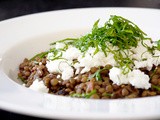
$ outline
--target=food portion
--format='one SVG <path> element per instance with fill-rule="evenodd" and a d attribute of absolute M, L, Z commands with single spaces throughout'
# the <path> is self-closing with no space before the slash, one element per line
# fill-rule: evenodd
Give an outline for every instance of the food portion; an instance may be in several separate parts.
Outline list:
<path fill-rule="evenodd" d="M 130 21 L 120 16 L 112 15 L 111 14 L 110 18 L 103 26 L 99 27 L 99 19 L 94 24 L 91 32 L 79 38 L 68 38 L 51 43 L 51 48 L 47 51 L 42 52 L 36 55 L 30 59 L 25 58 L 23 62 L 19 66 L 19 71 L 18 76 L 25 84 L 25 86 L 37 91 L 53 94 L 81 98 L 107 99 L 126 98 L 132 98 L 152 96 L 160 95 L 160 41 L 153 42 L 137 25 Z"/>

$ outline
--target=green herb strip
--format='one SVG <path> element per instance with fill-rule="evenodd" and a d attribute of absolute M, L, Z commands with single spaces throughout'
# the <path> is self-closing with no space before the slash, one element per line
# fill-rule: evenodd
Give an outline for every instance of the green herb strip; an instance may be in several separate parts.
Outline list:
<path fill-rule="evenodd" d="M 31 60 L 31 61 L 35 60 L 35 58 L 39 57 L 37 58 L 42 58 L 46 56 L 49 52 L 43 52 L 38 54 L 37 54 L 29 60 Z"/>
<path fill-rule="evenodd" d="M 157 49 L 160 50 L 160 40 L 158 40 L 157 43 Z"/>
<path fill-rule="evenodd" d="M 110 67 L 101 69 L 99 67 L 99 70 L 98 70 L 93 74 L 89 77 L 87 81 L 91 80 L 92 78 L 96 78 L 97 81 L 101 81 L 102 80 L 101 76 L 101 72 L 104 70 L 108 70 L 112 68 Z"/>
<path fill-rule="evenodd" d="M 130 48 L 135 47 L 137 47 L 139 41 L 143 42 L 142 43 L 148 50 L 150 53 L 151 51 L 152 55 L 155 48 L 151 48 L 145 44 L 144 43 L 143 41 L 146 40 L 151 40 L 151 39 L 146 37 L 147 34 L 142 31 L 137 25 L 130 21 L 120 16 L 112 15 L 111 15 L 109 20 L 101 27 L 98 26 L 100 20 L 97 20 L 94 24 L 91 33 L 90 33 L 79 38 L 68 38 L 61 40 L 57 41 L 60 42 L 61 42 L 65 44 L 65 47 L 62 49 L 57 50 L 60 51 L 64 51 L 68 49 L 68 45 L 71 45 L 79 49 L 85 56 L 85 52 L 90 48 L 88 47 L 92 47 L 96 48 L 94 52 L 94 54 L 98 53 L 99 51 L 103 51 L 106 57 L 108 53 L 112 53 L 114 56 L 115 61 L 119 64 L 118 65 L 117 67 L 119 67 L 123 70 L 123 74 L 127 74 L 132 68 L 133 64 L 134 65 L 133 61 L 128 54 L 130 50 Z M 57 52 L 56 51 L 56 50 L 49 51 L 39 54 L 38 54 L 34 57 L 31 60 L 38 56 L 39 57 L 43 57 L 50 52 Z M 160 50 L 160 40 L 159 40 L 156 48 Z M 113 48 L 111 48 L 115 46 L 118 48 L 117 50 L 113 50 Z M 54 45 L 58 42 L 54 42 L 49 45 Z M 58 59 L 60 57 L 56 58 L 56 57 L 55 53 L 54 53 L 55 59 Z M 99 79 L 98 75 L 97 78 L 98 79 Z"/>
<path fill-rule="evenodd" d="M 26 84 L 27 82 L 25 79 L 18 75 L 18 78 L 16 79 L 19 79 L 24 83 Z"/>
<path fill-rule="evenodd" d="M 96 48 L 94 54 L 98 53 L 100 50 L 103 51 L 106 56 L 107 56 L 107 52 L 114 54 L 114 58 L 117 63 L 118 63 L 119 67 L 123 69 L 123 74 L 127 74 L 131 69 L 133 65 L 133 61 L 131 60 L 129 55 L 127 54 L 129 51 L 131 47 L 137 47 L 139 41 L 142 41 L 150 38 L 145 37 L 146 35 L 137 25 L 130 21 L 120 16 L 112 15 L 111 15 L 110 19 L 101 27 L 98 26 L 99 22 L 99 20 L 96 21 L 93 26 L 92 31 L 92 32 L 86 35 L 79 38 L 67 38 L 59 41 L 57 42 L 62 42 L 74 46 L 84 53 L 90 48 L 88 47 L 92 47 Z M 108 43 L 111 44 L 113 47 L 116 46 L 118 47 L 118 50 L 111 50 L 113 49 L 109 47 L 111 46 L 106 44 Z M 149 51 L 150 49 L 149 47 L 145 45 L 148 49 Z M 56 42 L 52 43 L 50 44 L 53 45 L 56 43 Z M 98 80 L 99 78 L 97 73 L 97 75 L 96 74 Z M 123 53 L 126 55 L 125 56 L 121 54 Z"/>
<path fill-rule="evenodd" d="M 92 90 L 90 93 L 86 93 L 80 94 L 76 93 L 69 95 L 72 97 L 85 98 L 89 98 L 93 95 L 97 93 L 97 91 L 96 90 Z"/>
<path fill-rule="evenodd" d="M 97 81 L 103 80 L 101 78 L 100 72 L 103 70 L 100 69 L 98 70 L 88 78 L 88 81 L 92 79 L 92 78 L 96 78 Z"/>
<path fill-rule="evenodd" d="M 160 86 L 152 85 L 152 88 L 156 89 L 156 90 L 160 91 Z"/>
<path fill-rule="evenodd" d="M 57 56 L 59 52 L 65 51 L 63 50 L 65 49 L 60 49 L 52 48 L 48 51 L 44 52 L 42 52 L 36 55 L 30 59 L 32 61 L 36 59 L 34 58 L 43 58 L 47 56 L 45 55 L 49 55 L 47 54 L 52 52 L 54 56 L 53 60 L 60 59 L 61 59 L 62 53 L 58 56 Z"/>
<path fill-rule="evenodd" d="M 114 95 L 110 93 L 106 93 L 106 96 L 111 97 Z"/>

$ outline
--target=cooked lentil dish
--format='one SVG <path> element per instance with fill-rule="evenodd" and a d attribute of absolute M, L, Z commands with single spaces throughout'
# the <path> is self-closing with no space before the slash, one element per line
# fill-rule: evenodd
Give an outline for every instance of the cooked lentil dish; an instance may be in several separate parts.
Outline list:
<path fill-rule="evenodd" d="M 38 91 L 45 92 L 52 94 L 81 98 L 106 99 L 129 98 L 134 98 L 152 96 L 160 95 L 160 40 L 153 42 L 137 25 L 130 21 L 120 16 L 111 15 L 108 21 L 101 27 L 99 27 L 99 19 L 94 24 L 91 32 L 79 38 L 68 38 L 51 43 L 51 48 L 47 51 L 42 52 L 37 54 L 30 59 L 26 58 L 23 61 L 19 66 L 18 78 L 24 82 L 25 86 Z"/>

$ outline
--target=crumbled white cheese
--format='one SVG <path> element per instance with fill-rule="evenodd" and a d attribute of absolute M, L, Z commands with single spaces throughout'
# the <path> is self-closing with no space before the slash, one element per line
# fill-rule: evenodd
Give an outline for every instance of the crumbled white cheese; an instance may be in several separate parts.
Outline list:
<path fill-rule="evenodd" d="M 80 67 L 84 67 L 84 69 L 80 72 L 83 73 L 87 72 L 93 67 L 95 67 L 104 66 L 108 64 L 113 65 L 113 67 L 116 63 L 114 59 L 113 54 L 108 54 L 108 56 L 104 56 L 106 55 L 101 51 L 100 51 L 94 55 L 93 52 L 94 54 L 95 49 L 92 48 L 90 49 L 86 52 L 85 56 L 82 56 L 78 57 L 78 59 Z"/>
<path fill-rule="evenodd" d="M 133 53 L 134 52 L 133 57 L 135 60 L 142 61 L 140 60 L 144 59 L 152 58 L 152 55 L 149 51 L 148 53 L 148 49 L 144 46 L 143 46 L 141 42 L 139 42 L 137 47 L 136 48 L 132 48 Z M 150 40 L 144 40 L 144 44 L 146 44 L 151 47 L 152 46 Z"/>
<path fill-rule="evenodd" d="M 40 81 L 37 79 L 35 80 L 34 81 L 30 87 L 29 88 L 33 90 L 45 93 L 48 93 L 49 89 L 44 85 L 43 81 Z"/>
<path fill-rule="evenodd" d="M 154 59 L 153 62 L 154 65 L 157 66 L 160 64 L 160 51 L 159 50 L 155 50 L 155 52 L 153 56 L 154 56 L 153 59 Z"/>
<path fill-rule="evenodd" d="M 114 55 L 112 53 L 108 53 L 106 58 L 106 62 L 108 62 L 105 64 L 109 64 L 113 66 L 116 66 L 117 64 L 114 58 Z"/>
<path fill-rule="evenodd" d="M 73 68 L 71 67 L 66 67 L 64 71 L 62 73 L 62 78 L 63 80 L 67 80 L 71 78 L 73 76 L 74 72 Z"/>
<path fill-rule="evenodd" d="M 61 61 L 59 60 L 56 60 L 52 61 L 47 61 L 46 66 L 49 72 L 51 73 L 55 72 L 57 72 L 55 73 L 60 72 L 59 65 Z"/>
<path fill-rule="evenodd" d="M 128 74 L 129 78 L 129 81 L 131 85 L 137 87 L 135 88 L 149 89 L 151 86 L 150 82 L 149 84 L 149 79 L 150 79 L 148 75 L 144 74 L 144 72 L 142 72 L 139 70 L 134 70 Z"/>
<path fill-rule="evenodd" d="M 122 74 L 122 70 L 118 68 L 114 67 L 110 70 L 109 75 L 110 79 L 112 80 L 114 84 L 120 85 L 122 84 L 126 84 L 130 83 L 131 85 L 136 87 L 137 88 L 147 89 L 151 87 L 151 84 L 149 82 L 149 76 L 145 74 L 139 70 L 135 70 L 131 71 L 127 74 L 123 75 L 125 74 Z"/>
<path fill-rule="evenodd" d="M 156 57 L 160 56 L 160 51 L 159 50 L 155 50 L 154 56 L 158 56 Z"/>
<path fill-rule="evenodd" d="M 47 62 L 46 66 L 48 70 L 50 73 L 55 73 L 53 72 L 57 73 L 61 73 L 62 74 L 62 78 L 63 80 L 67 80 L 72 77 L 74 73 L 73 69 L 68 61 L 62 59 L 58 59 L 58 60 L 51 61 L 47 61 Z"/>
<path fill-rule="evenodd" d="M 136 59 L 134 62 L 134 66 L 135 64 L 134 68 L 142 68 L 146 67 L 148 71 L 149 70 L 150 71 L 152 69 L 153 65 L 158 66 L 160 63 L 160 51 L 156 50 L 155 51 L 155 52 L 153 56 L 148 55 L 148 59 L 147 57 L 146 60 L 142 60 L 142 59 L 137 61 Z"/>
<path fill-rule="evenodd" d="M 93 65 L 92 63 L 93 59 L 91 55 L 89 54 L 85 54 L 84 58 L 83 56 L 78 57 L 79 65 L 80 67 L 84 67 L 84 69 L 80 72 L 83 73 L 88 72 Z"/>
<path fill-rule="evenodd" d="M 72 60 L 76 59 L 81 55 L 83 54 L 79 51 L 81 50 L 78 50 L 78 49 L 74 47 L 71 47 L 65 51 L 62 56 L 64 58 L 68 60 Z"/>
<path fill-rule="evenodd" d="M 129 82 L 128 76 L 123 74 L 122 75 L 122 70 L 116 67 L 114 67 L 110 69 L 109 75 L 110 79 L 114 82 L 112 83 L 119 85 L 124 84 L 128 84 Z"/>
<path fill-rule="evenodd" d="M 89 47 L 86 53 L 90 55 L 91 56 L 93 56 L 96 49 L 92 47 Z"/>
<path fill-rule="evenodd" d="M 130 73 L 124 75 L 122 69 L 115 67 L 114 66 L 117 66 L 117 63 L 114 58 L 114 54 L 106 51 L 107 55 L 106 57 L 104 53 L 104 52 L 99 49 L 99 50 L 95 55 L 96 48 L 90 47 L 88 49 L 85 53 L 81 53 L 81 51 L 73 46 L 69 46 L 67 50 L 59 53 L 57 54 L 63 56 L 61 57 L 65 59 L 51 60 L 55 57 L 53 53 L 49 53 L 47 57 L 48 60 L 46 66 L 49 72 L 51 73 L 55 72 L 63 74 L 61 76 L 63 80 L 67 80 L 74 76 L 75 73 L 75 75 L 79 74 L 80 70 L 81 70 L 81 74 L 90 71 L 91 68 L 94 67 L 104 66 L 108 64 L 112 65 L 113 67 L 109 72 L 109 76 L 113 83 L 119 85 L 123 84 L 127 84 L 129 83 L 138 88 L 143 88 L 147 89 L 150 88 L 149 77 L 149 76 L 144 74 L 144 73 L 137 69 L 144 67 L 148 68 L 147 69 L 147 70 L 151 70 L 154 64 L 156 66 L 160 64 L 160 51 L 156 50 L 155 51 L 154 55 L 151 54 L 145 46 L 143 46 L 141 42 L 141 40 L 136 48 L 134 47 L 130 49 L 132 50 L 125 50 L 122 52 L 120 51 L 122 56 L 124 57 L 128 57 L 128 55 L 132 61 L 133 59 L 134 67 L 133 65 L 133 70 L 129 72 Z M 65 44 L 57 42 L 55 46 L 56 48 L 57 49 L 64 48 Z M 144 40 L 143 43 L 145 45 L 145 44 L 150 47 L 154 46 L 153 45 L 150 40 Z M 117 50 L 119 49 L 115 46 L 110 45 L 110 42 L 105 45 L 110 46 L 111 51 L 112 50 Z M 76 64 L 72 61 L 76 59 L 77 59 Z M 75 68 L 75 72 L 74 74 L 74 70 Z"/>
<path fill-rule="evenodd" d="M 47 59 L 49 60 L 54 58 L 54 55 L 51 51 L 49 54 L 48 52 Z"/>
<path fill-rule="evenodd" d="M 135 67 L 136 68 L 145 68 L 146 66 L 147 70 L 151 71 L 150 70 L 152 69 L 153 65 L 153 59 L 151 58 L 146 59 L 148 60 L 142 61 L 134 61 Z"/>
<path fill-rule="evenodd" d="M 92 64 L 96 67 L 101 66 L 105 66 L 107 62 L 108 65 L 108 62 L 105 55 L 102 51 L 100 51 L 94 55 L 93 58 Z M 92 65 L 92 67 L 93 67 L 93 66 Z"/>
<path fill-rule="evenodd" d="M 160 56 L 158 57 L 153 59 L 153 63 L 156 67 L 157 66 L 160 64 Z"/>

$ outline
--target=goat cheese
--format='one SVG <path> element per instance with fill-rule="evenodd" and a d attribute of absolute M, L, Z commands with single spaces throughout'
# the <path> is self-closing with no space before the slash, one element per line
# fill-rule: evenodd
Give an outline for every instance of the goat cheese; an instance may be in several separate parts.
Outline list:
<path fill-rule="evenodd" d="M 127 79 L 127 75 L 122 74 L 122 70 L 116 67 L 112 67 L 114 68 L 110 69 L 109 75 L 110 79 L 114 82 L 112 83 L 119 85 L 124 84 L 128 84 L 129 82 L 128 77 Z"/>
<path fill-rule="evenodd" d="M 80 50 L 78 50 L 78 49 L 74 47 L 72 47 L 68 48 L 65 52 L 64 51 L 62 57 L 68 60 L 73 60 L 78 58 L 81 54 Z"/>
<path fill-rule="evenodd" d="M 62 78 L 63 80 L 67 80 L 71 78 L 72 77 L 74 72 L 72 68 L 73 67 L 66 67 L 64 71 L 62 73 Z"/>
<path fill-rule="evenodd" d="M 29 88 L 33 90 L 45 93 L 49 93 L 48 92 L 49 89 L 44 85 L 43 81 L 40 81 L 38 79 L 34 80 L 34 81 L 30 87 Z"/>
<path fill-rule="evenodd" d="M 71 66 L 69 61 L 58 59 L 60 60 L 48 61 L 47 62 L 46 66 L 48 70 L 50 73 L 55 73 L 53 72 L 57 73 L 58 73 L 58 72 L 62 74 L 62 78 L 63 80 L 67 80 L 73 76 L 74 72 L 72 67 Z"/>
<path fill-rule="evenodd" d="M 85 67 L 84 68 L 81 72 L 82 73 L 88 72 L 92 67 L 95 67 L 104 66 L 108 64 L 112 65 L 113 66 L 117 63 L 115 62 L 113 54 L 108 54 L 106 57 L 105 54 L 101 51 L 100 51 L 94 55 L 95 48 L 88 48 L 90 49 L 86 52 L 85 56 L 82 56 L 78 57 L 79 66 L 81 67 Z"/>
<path fill-rule="evenodd" d="M 156 66 L 158 66 L 160 63 L 160 51 L 156 50 L 155 49 L 154 58 L 153 64 Z"/>
<path fill-rule="evenodd" d="M 149 82 L 149 76 L 145 74 L 139 70 L 135 70 L 131 71 L 127 74 L 126 75 L 122 74 L 122 70 L 118 68 L 114 67 L 110 70 L 109 75 L 110 79 L 112 80 L 114 84 L 120 85 L 122 84 L 126 84 L 130 83 L 131 85 L 136 87 L 137 88 L 149 89 L 151 86 L 151 84 Z"/>
<path fill-rule="evenodd" d="M 148 49 L 144 46 L 143 46 L 141 42 L 138 42 L 138 46 L 136 48 L 132 48 L 133 53 L 134 52 L 133 57 L 135 60 L 142 61 L 140 60 L 144 59 L 152 58 L 152 55 L 149 51 L 148 53 Z M 144 40 L 143 44 L 146 44 L 150 47 L 152 47 L 150 40 Z"/>
<path fill-rule="evenodd" d="M 144 74 L 144 72 L 142 72 L 139 70 L 134 70 L 128 74 L 129 78 L 129 81 L 131 85 L 137 87 L 135 88 L 149 89 L 151 86 L 150 82 L 149 84 L 149 79 L 150 79 L 148 75 Z"/>
<path fill-rule="evenodd" d="M 145 68 L 146 66 L 147 70 L 151 71 L 150 70 L 152 69 L 153 65 L 153 59 L 151 58 L 146 59 L 148 60 L 142 61 L 134 61 L 135 67 L 136 68 Z"/>
<path fill-rule="evenodd" d="M 108 64 L 112 65 L 113 67 L 114 68 L 110 69 L 109 76 L 113 83 L 118 85 L 125 84 L 130 84 L 136 87 L 137 88 L 142 88 L 147 89 L 151 87 L 151 85 L 149 82 L 149 76 L 138 70 L 137 69 L 145 67 L 148 69 L 146 70 L 151 70 L 154 64 L 156 66 L 160 64 L 160 51 L 156 50 L 153 56 L 149 51 L 148 53 L 147 47 L 143 46 L 141 42 L 139 42 L 137 47 L 135 48 L 131 48 L 131 50 L 127 51 L 121 53 L 123 57 L 128 57 L 128 55 L 132 61 L 133 59 L 133 70 L 128 72 L 130 73 L 124 75 L 122 69 L 115 67 L 117 64 L 114 58 L 114 54 L 110 52 L 107 52 L 107 56 L 105 56 L 104 52 L 100 50 L 95 54 L 96 48 L 90 47 L 89 48 L 86 52 L 87 53 L 81 53 L 81 51 L 75 47 L 71 46 L 69 46 L 67 50 L 60 53 L 59 55 L 61 54 L 64 59 L 52 60 L 55 57 L 53 53 L 48 53 L 47 59 L 48 59 L 46 66 L 49 72 L 52 73 L 57 72 L 62 74 L 62 76 L 61 76 L 63 80 L 67 80 L 74 76 L 74 74 L 76 75 L 80 73 L 82 74 L 86 72 L 90 71 L 91 68 L 94 67 L 104 66 Z M 153 46 L 150 40 L 144 40 L 143 42 L 150 47 L 152 47 Z M 63 43 L 56 43 L 56 47 L 57 49 L 65 47 Z M 113 48 L 113 45 L 110 49 L 114 50 L 118 50 L 118 48 L 114 46 Z M 76 63 L 72 62 L 76 59 Z M 82 70 L 80 69 L 83 68 Z M 75 68 L 75 73 L 74 71 Z"/>

